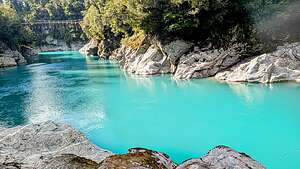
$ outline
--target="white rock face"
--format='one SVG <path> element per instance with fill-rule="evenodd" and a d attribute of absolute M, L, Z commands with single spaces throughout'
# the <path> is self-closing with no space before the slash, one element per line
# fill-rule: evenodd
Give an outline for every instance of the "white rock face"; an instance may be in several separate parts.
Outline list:
<path fill-rule="evenodd" d="M 146 49 L 145 53 L 144 53 L 140 51 L 133 51 L 126 53 L 122 59 L 121 58 L 120 64 L 121 68 L 131 73 L 138 75 L 152 75 L 168 73 L 170 72 L 171 63 L 169 61 L 166 56 L 165 57 L 157 46 L 151 45 L 150 47 Z"/>
<path fill-rule="evenodd" d="M 186 52 L 191 48 L 192 44 L 181 40 L 177 40 L 167 44 L 164 46 L 158 42 L 146 43 L 136 50 L 134 50 L 128 47 L 123 46 L 115 51 L 111 56 L 110 59 L 114 59 L 119 61 L 122 69 L 133 74 L 140 75 L 152 75 L 172 73 L 174 68 L 173 68 L 178 58 Z"/>
<path fill-rule="evenodd" d="M 294 43 L 292 44 L 288 44 L 284 46 L 278 47 L 277 51 L 270 53 L 261 55 L 253 58 L 243 63 L 239 64 L 231 69 L 227 71 L 220 73 L 216 75 L 216 79 L 225 81 L 230 82 L 249 82 L 270 83 L 286 81 L 295 81 L 300 82 L 300 43 Z"/>
<path fill-rule="evenodd" d="M 183 79 L 204 78 L 213 76 L 217 73 L 237 63 L 242 59 L 244 58 L 246 53 L 245 46 L 241 44 L 237 44 L 226 50 L 221 49 L 206 51 L 204 52 L 200 51 L 196 51 L 189 54 L 181 57 L 177 67 L 177 69 L 173 77 L 175 79 Z"/>
<path fill-rule="evenodd" d="M 224 146 L 218 146 L 212 150 L 206 155 L 203 157 L 199 159 L 192 159 L 185 162 L 177 167 L 177 169 L 265 169 L 265 167 L 260 164 L 249 156 L 243 153 L 238 152 L 228 147 Z"/>
<path fill-rule="evenodd" d="M 47 123 L 29 125 L 22 127 L 18 127 L 10 129 L 0 129 L 0 168 L 18 167 L 24 169 L 29 169 L 36 168 L 34 169 L 56 168 L 71 165 L 69 166 L 75 165 L 77 169 L 81 166 L 100 162 L 112 154 L 111 152 L 101 149 L 90 143 L 83 135 L 67 125 L 63 124 L 58 124 L 51 122 L 45 122 Z"/>

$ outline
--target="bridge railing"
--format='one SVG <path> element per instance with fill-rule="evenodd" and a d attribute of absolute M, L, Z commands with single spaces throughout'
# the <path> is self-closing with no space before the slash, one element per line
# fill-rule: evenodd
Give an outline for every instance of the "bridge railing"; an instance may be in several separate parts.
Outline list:
<path fill-rule="evenodd" d="M 83 19 L 80 19 L 76 20 L 37 20 L 33 22 L 25 22 L 21 24 L 23 25 L 30 25 L 45 24 L 77 24 L 81 22 L 82 20 Z"/>

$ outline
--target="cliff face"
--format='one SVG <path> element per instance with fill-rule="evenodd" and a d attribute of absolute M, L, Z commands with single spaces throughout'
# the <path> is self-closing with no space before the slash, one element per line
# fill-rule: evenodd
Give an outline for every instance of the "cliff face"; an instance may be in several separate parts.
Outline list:
<path fill-rule="evenodd" d="M 263 166 L 246 154 L 238 152 L 228 147 L 223 146 L 219 146 L 208 152 L 209 153 L 201 158 L 188 160 L 179 165 L 175 163 L 165 154 L 150 150 L 139 148 L 130 149 L 127 154 L 114 154 L 107 150 L 102 149 L 89 142 L 83 135 L 68 125 L 49 121 L 39 124 L 32 124 L 24 126 L 20 126 L 13 128 L 0 128 L 0 168 L 9 169 L 55 169 L 59 168 L 70 169 L 78 168 L 83 169 L 106 169 L 121 168 L 144 169 L 225 169 L 266 169 Z"/>

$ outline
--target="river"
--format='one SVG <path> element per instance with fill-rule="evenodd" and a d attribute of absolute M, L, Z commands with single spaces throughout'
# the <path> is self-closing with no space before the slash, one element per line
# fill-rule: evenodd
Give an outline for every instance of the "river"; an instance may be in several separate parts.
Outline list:
<path fill-rule="evenodd" d="M 50 120 L 68 123 L 82 132 L 94 143 L 99 146 L 117 153 L 125 153 L 128 148 L 142 147 L 164 152 L 177 162 L 181 162 L 187 159 L 200 157 L 208 151 L 218 145 L 225 145 L 246 153 L 266 166 L 271 169 L 300 169 L 300 84 L 292 83 L 283 83 L 270 85 L 252 84 L 231 84 L 221 83 L 211 79 L 184 81 L 173 81 L 169 75 L 149 77 L 140 77 L 129 75 L 120 70 L 117 63 L 106 61 L 100 61 L 84 57 L 76 52 L 50 52 L 41 54 L 35 62 L 28 65 L 0 70 L 0 126 L 10 127 Z"/>

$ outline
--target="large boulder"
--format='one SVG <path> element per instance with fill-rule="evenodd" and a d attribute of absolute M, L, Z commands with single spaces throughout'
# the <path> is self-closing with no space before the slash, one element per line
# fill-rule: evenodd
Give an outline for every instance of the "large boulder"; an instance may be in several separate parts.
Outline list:
<path fill-rule="evenodd" d="M 92 39 L 78 51 L 80 52 L 80 53 L 84 55 L 96 55 L 94 56 L 98 55 L 98 49 L 99 41 L 96 39 Z"/>
<path fill-rule="evenodd" d="M 226 50 L 222 49 L 218 49 L 206 51 L 197 50 L 181 57 L 180 58 L 178 65 L 173 77 L 175 79 L 183 79 L 204 78 L 213 76 L 217 73 L 237 63 L 242 59 L 246 57 L 247 55 L 246 45 L 240 44 L 236 44 Z"/>
<path fill-rule="evenodd" d="M 261 55 L 239 64 L 231 69 L 220 73 L 216 75 L 216 79 L 225 81 L 230 82 L 252 82 L 269 83 L 287 81 L 300 81 L 300 43 L 292 43 L 294 44 L 289 44 L 279 47 L 275 52 Z"/>
<path fill-rule="evenodd" d="M 197 159 L 192 159 L 185 162 L 178 166 L 177 169 L 265 169 L 265 167 L 260 164 L 249 156 L 244 153 L 241 153 L 234 150 L 228 147 L 224 146 L 219 146 L 211 150 L 210 150 L 208 154 L 201 158 Z"/>
<path fill-rule="evenodd" d="M 0 129 L 0 165 L 3 168 L 10 168 L 16 167 L 24 169 L 33 169 L 58 168 L 58 166 L 74 166 L 64 168 L 80 168 L 80 166 L 91 166 L 96 164 L 94 163 L 99 163 L 112 154 L 112 153 L 97 147 L 89 142 L 83 135 L 67 125 L 63 124 L 59 124 L 52 122 L 47 122 L 40 124 L 33 124 L 22 127 L 18 127 L 9 129 Z"/>
<path fill-rule="evenodd" d="M 136 149 L 130 149 L 128 154 L 114 155 L 107 158 L 101 163 L 99 169 L 107 169 L 118 168 L 143 169 L 174 169 L 176 166 L 176 164 L 170 160 L 168 156 L 164 154 L 150 150 L 144 149 L 138 149 L 134 148 Z"/>

